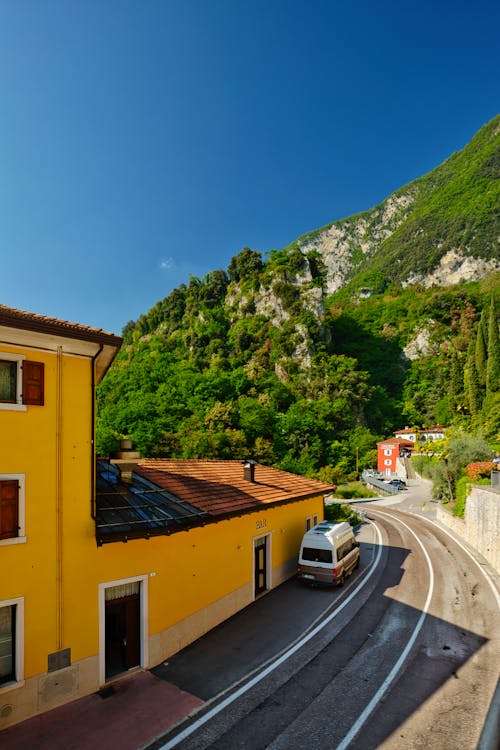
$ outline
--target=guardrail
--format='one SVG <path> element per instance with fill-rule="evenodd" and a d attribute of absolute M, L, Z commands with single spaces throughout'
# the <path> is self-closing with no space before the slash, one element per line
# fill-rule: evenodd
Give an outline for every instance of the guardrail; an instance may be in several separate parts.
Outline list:
<path fill-rule="evenodd" d="M 398 494 L 399 491 L 398 488 L 385 482 L 380 479 L 373 476 L 368 475 L 363 472 L 362 475 L 362 480 L 367 483 L 389 494 Z"/>

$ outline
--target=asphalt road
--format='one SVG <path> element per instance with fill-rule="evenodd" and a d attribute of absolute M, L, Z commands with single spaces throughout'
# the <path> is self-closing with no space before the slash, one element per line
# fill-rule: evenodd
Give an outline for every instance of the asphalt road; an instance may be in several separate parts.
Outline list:
<path fill-rule="evenodd" d="M 201 641 L 163 667 L 165 678 L 206 699 L 205 709 L 157 743 L 154 748 L 189 750 L 208 748 L 215 750 L 313 750 L 321 748 L 389 749 L 470 750 L 476 749 L 500 672 L 499 598 L 489 570 L 433 522 L 434 511 L 425 486 L 415 482 L 406 493 L 362 506 L 368 517 L 359 532 L 362 556 L 360 568 L 341 590 L 307 589 L 292 581 L 281 587 L 272 607 L 263 599 L 244 613 L 240 629 L 237 622 L 219 630 L 219 640 Z"/>

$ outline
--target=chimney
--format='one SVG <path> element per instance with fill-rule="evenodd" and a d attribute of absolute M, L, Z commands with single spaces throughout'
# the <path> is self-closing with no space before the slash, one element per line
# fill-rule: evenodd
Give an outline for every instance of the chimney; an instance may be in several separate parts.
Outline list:
<path fill-rule="evenodd" d="M 122 439 L 120 442 L 120 450 L 111 453 L 110 462 L 116 466 L 120 472 L 121 480 L 129 484 L 132 480 L 132 474 L 136 467 L 141 457 L 140 452 L 134 451 L 132 441 L 129 439 Z"/>
<path fill-rule="evenodd" d="M 244 478 L 246 481 L 255 482 L 254 476 L 255 472 L 256 461 L 248 459 L 243 462 L 244 468 Z"/>

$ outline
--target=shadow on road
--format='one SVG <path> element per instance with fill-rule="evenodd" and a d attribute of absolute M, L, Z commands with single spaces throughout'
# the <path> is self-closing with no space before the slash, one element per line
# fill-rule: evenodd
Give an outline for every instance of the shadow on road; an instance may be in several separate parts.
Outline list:
<path fill-rule="evenodd" d="M 334 747 L 342 740 L 392 668 L 418 624 L 422 614 L 420 609 L 396 600 L 393 593 L 405 574 L 404 565 L 410 552 L 407 548 L 391 546 L 381 548 L 382 562 L 367 604 L 358 607 L 353 616 L 332 639 L 308 645 L 308 658 L 296 663 L 284 680 L 282 667 L 273 677 L 265 699 L 243 713 L 236 724 L 218 737 L 215 728 L 211 749 L 237 747 L 259 750 L 277 739 L 277 746 L 292 750 L 308 746 L 311 721 L 318 737 L 323 731 L 329 747 Z M 152 671 L 158 676 L 207 700 L 239 680 L 292 642 L 326 611 L 330 612 L 348 592 L 337 589 L 307 588 L 292 579 L 230 619 Z M 428 614 L 395 688 L 387 692 L 367 723 L 351 746 L 359 750 L 375 750 L 448 681 L 460 679 L 459 670 L 487 642 L 486 638 L 458 625 Z M 361 544 L 365 554 L 377 545 Z M 322 727 L 318 726 L 318 711 Z M 182 747 L 189 747 L 189 740 Z"/>

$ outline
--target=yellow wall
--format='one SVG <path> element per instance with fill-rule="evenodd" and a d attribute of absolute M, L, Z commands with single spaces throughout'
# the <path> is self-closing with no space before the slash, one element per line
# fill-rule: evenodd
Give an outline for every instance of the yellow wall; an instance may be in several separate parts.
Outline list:
<path fill-rule="evenodd" d="M 274 508 L 266 508 L 258 512 L 168 536 L 155 537 L 149 540 L 133 540 L 126 543 L 107 544 L 97 550 L 95 558 L 95 581 L 101 583 L 122 578 L 154 573 L 149 579 L 149 630 L 152 635 L 221 599 L 228 594 L 253 581 L 253 539 L 267 533 L 270 538 L 271 564 L 271 585 L 276 585 L 272 571 L 288 561 L 296 561 L 307 517 L 316 514 L 321 521 L 323 517 L 323 498 L 317 498 Z M 257 522 L 266 521 L 265 528 L 256 529 Z"/>
<path fill-rule="evenodd" d="M 0 346 L 0 350 L 22 354 L 45 365 L 44 406 L 28 406 L 25 412 L 0 410 L 0 473 L 8 474 L 25 473 L 26 543 L 0 545 L 0 601 L 24 596 L 25 617 L 24 642 L 26 688 L 31 698 L 23 698 L 19 687 L 8 694 L 9 703 L 21 706 L 1 727 L 99 688 L 99 584 L 147 575 L 148 603 L 147 626 L 151 643 L 147 668 L 217 623 L 253 600 L 254 538 L 267 534 L 270 541 L 270 588 L 280 583 L 285 575 L 292 575 L 307 517 L 323 518 L 323 496 L 252 513 L 170 535 L 96 546 L 94 521 L 91 517 L 92 471 L 92 362 L 90 358 L 62 355 L 52 352 Z M 52 687 L 47 672 L 48 655 L 66 647 L 71 649 L 71 685 L 62 691 L 64 669 L 56 673 Z M 186 632 L 171 639 L 169 634 L 189 622 Z M 2 699 L 6 688 L 0 688 Z"/>
<path fill-rule="evenodd" d="M 91 529 L 89 514 L 91 491 L 90 483 L 91 449 L 91 365 L 90 359 L 62 356 L 59 362 L 57 353 L 1 346 L 0 350 L 25 355 L 27 359 L 43 362 L 45 367 L 44 406 L 26 406 L 26 411 L 0 410 L 0 473 L 25 475 L 25 495 L 26 543 L 0 545 L 1 574 L 0 580 L 0 600 L 25 597 L 25 678 L 47 670 L 47 655 L 65 646 L 60 642 L 59 623 L 60 608 L 58 595 L 59 567 L 59 553 L 71 557 L 70 545 L 58 545 L 58 501 L 62 507 L 62 520 L 69 532 L 81 518 L 79 506 L 84 506 L 87 513 L 86 525 Z"/>
<path fill-rule="evenodd" d="M 323 516 L 323 498 L 317 498 L 274 508 L 170 535 L 96 546 L 93 524 L 89 524 L 88 504 L 82 499 L 79 522 L 72 516 L 76 532 L 72 537 L 70 549 L 65 549 L 65 647 L 71 647 L 73 661 L 98 653 L 98 584 L 144 575 L 148 575 L 149 612 L 148 623 L 150 635 L 158 633 L 253 581 L 253 539 L 266 533 L 270 536 L 271 570 L 296 559 L 305 527 L 306 517 L 316 514 L 321 520 Z M 267 526 L 262 529 L 255 528 L 264 518 Z M 270 572 L 271 586 L 277 583 Z"/>

